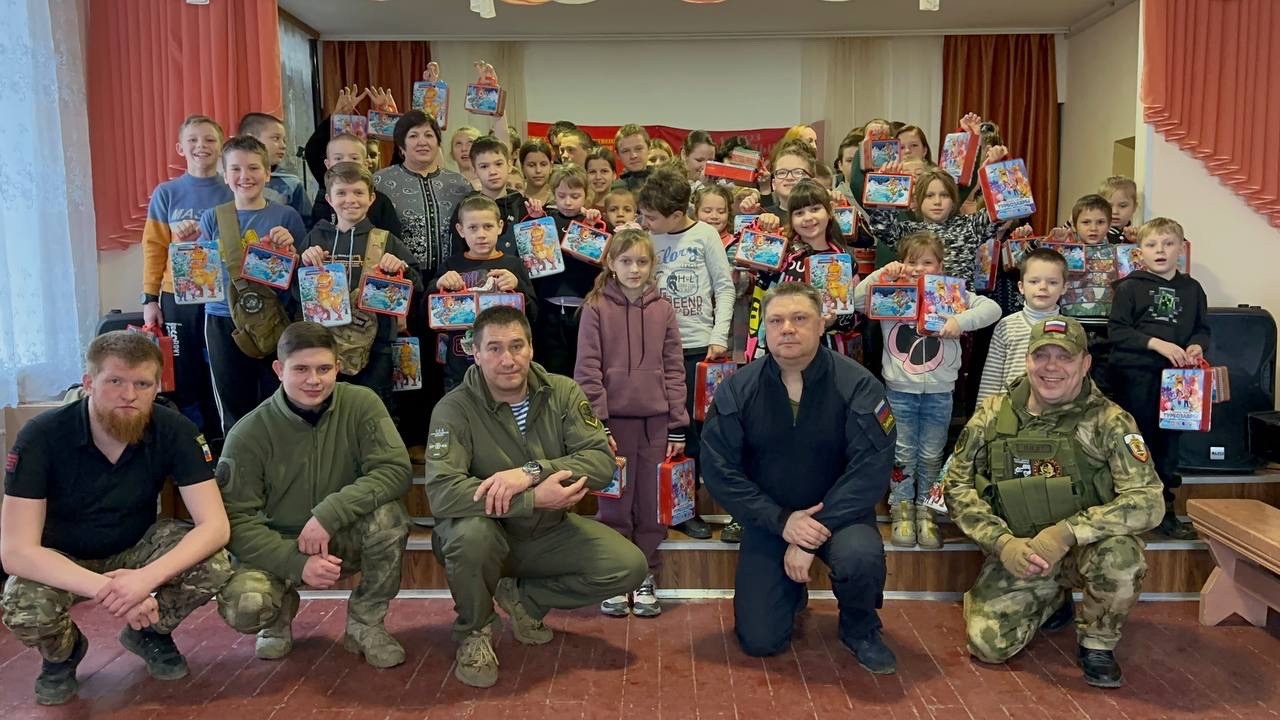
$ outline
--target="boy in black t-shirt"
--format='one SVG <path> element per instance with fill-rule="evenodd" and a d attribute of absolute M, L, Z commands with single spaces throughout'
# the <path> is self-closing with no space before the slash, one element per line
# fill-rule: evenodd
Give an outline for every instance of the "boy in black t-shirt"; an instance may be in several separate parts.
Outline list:
<path fill-rule="evenodd" d="M 465 239 L 469 250 L 451 256 L 441 266 L 441 273 L 432 284 L 440 292 L 453 292 L 481 288 L 490 292 L 518 292 L 523 295 L 525 310 L 531 321 L 536 311 L 534 290 L 519 255 L 503 253 L 495 246 L 505 227 L 497 204 L 491 199 L 482 195 L 473 195 L 460 203 L 455 231 Z M 444 355 L 444 381 L 446 393 L 460 384 L 466 371 L 474 362 L 470 330 L 444 333 L 447 343 Z"/>
<path fill-rule="evenodd" d="M 188 675 L 188 665 L 169 635 L 184 618 L 214 595 L 231 576 L 230 560 L 223 548 L 229 538 L 229 525 L 211 466 L 212 454 L 195 425 L 179 413 L 154 405 L 163 360 L 157 347 L 143 335 L 118 331 L 98 336 L 89 347 L 83 400 L 41 414 L 23 427 L 7 457 L 3 517 L 0 523 L 0 558 L 11 576 L 0 601 L 4 623 L 25 646 L 39 648 L 44 664 L 34 686 L 37 703 L 51 706 L 69 701 L 77 692 L 76 668 L 85 656 L 89 642 L 69 616 L 73 604 L 88 599 L 129 624 L 119 636 L 123 647 L 145 659 L 149 673 L 157 679 L 176 680 Z M 157 496 L 167 476 L 173 478 L 193 519 L 192 523 L 156 518 Z"/>

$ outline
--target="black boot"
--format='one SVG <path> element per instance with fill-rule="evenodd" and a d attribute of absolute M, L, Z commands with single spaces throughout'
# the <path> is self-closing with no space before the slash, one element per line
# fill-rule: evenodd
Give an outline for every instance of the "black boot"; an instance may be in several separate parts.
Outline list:
<path fill-rule="evenodd" d="M 848 650 L 856 656 L 860 665 L 865 669 L 874 674 L 892 674 L 896 672 L 896 656 L 883 640 L 879 629 L 873 631 L 864 637 L 851 642 L 842 638 L 842 642 Z"/>
<path fill-rule="evenodd" d="M 711 528 L 700 516 L 696 515 L 685 522 L 675 526 L 674 528 L 691 538 L 701 540 L 710 539 L 712 536 Z"/>
<path fill-rule="evenodd" d="M 1059 607 L 1041 624 L 1041 629 L 1047 632 L 1052 632 L 1063 628 L 1072 623 L 1074 619 L 1074 606 L 1071 594 L 1067 592 L 1063 601 Z"/>
<path fill-rule="evenodd" d="M 1185 541 L 1199 539 L 1193 526 L 1189 523 L 1184 522 L 1178 518 L 1172 509 L 1168 509 L 1161 522 L 1155 530 L 1172 540 Z"/>
<path fill-rule="evenodd" d="M 176 646 L 170 635 L 159 633 L 149 629 L 139 631 L 126 626 L 119 636 L 122 646 L 143 659 L 151 676 L 159 680 L 176 680 L 186 677 L 189 671 L 185 659 Z"/>
<path fill-rule="evenodd" d="M 1117 688 L 1123 686 L 1122 672 L 1113 651 L 1086 648 L 1081 645 L 1078 649 L 1079 662 L 1083 670 L 1084 678 L 1089 685 L 1104 688 Z"/>
<path fill-rule="evenodd" d="M 74 697 L 78 689 L 78 681 L 76 677 L 76 669 L 87 653 L 88 643 L 84 635 L 73 625 L 76 637 L 71 654 L 63 662 L 42 661 L 42 669 L 35 683 L 35 692 L 36 702 L 41 705 L 59 705 L 67 702 Z"/>

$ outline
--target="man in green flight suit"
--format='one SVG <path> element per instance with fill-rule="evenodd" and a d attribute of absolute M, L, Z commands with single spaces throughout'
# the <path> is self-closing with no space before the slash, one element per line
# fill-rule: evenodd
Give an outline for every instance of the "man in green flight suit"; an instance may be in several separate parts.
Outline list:
<path fill-rule="evenodd" d="M 475 365 L 466 372 L 462 384 L 434 406 L 427 441 L 427 492 L 436 522 L 432 540 L 433 550 L 445 569 L 457 614 L 452 636 L 460 642 L 454 676 L 474 687 L 491 687 L 498 679 L 498 662 L 491 640 L 501 621 L 493 610 L 495 601 L 511 619 L 516 640 L 532 646 L 549 642 L 553 634 L 541 620 L 551 608 L 580 608 L 635 589 L 649 572 L 643 552 L 612 529 L 567 511 L 589 491 L 603 489 L 611 480 L 616 466 L 602 423 L 595 417 L 583 392 L 570 378 L 552 374 L 534 362 L 529 322 L 521 310 L 498 306 L 481 312 L 473 325 Z"/>
<path fill-rule="evenodd" d="M 986 399 L 967 424 L 944 471 L 945 500 L 954 522 L 988 554 L 976 581 L 963 600 L 969 651 L 982 662 L 1006 662 L 1029 643 L 1038 627 L 1055 631 L 1076 619 L 1079 660 L 1087 683 L 1100 687 L 1118 687 L 1124 683 L 1114 653 L 1124 621 L 1137 600 L 1146 571 L 1143 544 L 1137 535 L 1158 525 L 1164 512 L 1160 482 L 1132 416 L 1101 394 L 1088 378 L 1091 360 L 1083 327 L 1073 318 L 1052 318 L 1040 321 L 1031 331 L 1025 375 L 1011 383 L 1006 393 Z M 1070 593 L 1073 587 L 1083 590 L 1081 613 L 1075 615 Z"/>

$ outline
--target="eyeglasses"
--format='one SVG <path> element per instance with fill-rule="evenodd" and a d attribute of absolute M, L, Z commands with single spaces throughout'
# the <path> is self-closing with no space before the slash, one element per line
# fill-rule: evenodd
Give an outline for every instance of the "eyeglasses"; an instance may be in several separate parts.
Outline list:
<path fill-rule="evenodd" d="M 790 169 L 777 170 L 773 172 L 773 177 L 780 179 L 805 179 L 811 177 L 810 173 L 807 170 L 800 168 Z"/>

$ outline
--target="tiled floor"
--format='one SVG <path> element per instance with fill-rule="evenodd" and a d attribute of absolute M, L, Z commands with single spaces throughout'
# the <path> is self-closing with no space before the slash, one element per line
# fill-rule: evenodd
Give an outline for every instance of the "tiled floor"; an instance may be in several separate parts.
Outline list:
<path fill-rule="evenodd" d="M 764 661 L 743 656 L 733 640 L 731 601 L 667 602 L 665 615 L 655 620 L 605 618 L 588 609 L 551 616 L 558 638 L 547 646 L 526 649 L 505 633 L 498 644 L 502 675 L 499 685 L 481 692 L 452 679 L 451 602 L 444 600 L 398 600 L 391 609 L 389 625 L 409 650 L 409 662 L 395 670 L 375 671 L 337 645 L 346 618 L 341 601 L 305 601 L 294 628 L 299 640 L 291 656 L 277 663 L 253 659 L 253 638 L 233 634 L 207 605 L 180 629 L 177 640 L 187 655 L 193 676 L 171 684 L 147 678 L 142 662 L 118 647 L 115 620 L 85 605 L 75 611 L 92 644 L 80 670 L 81 699 L 57 709 L 39 708 L 30 697 L 39 659 L 6 633 L 0 638 L 0 719 L 51 718 L 125 718 L 249 720 L 313 718 L 326 720 L 456 718 L 616 718 L 622 720 L 718 718 L 941 718 L 1011 719 L 1054 718 L 1280 718 L 1280 647 L 1275 622 L 1269 630 L 1239 625 L 1205 629 L 1197 625 L 1195 603 L 1143 603 L 1131 620 L 1120 652 L 1129 684 L 1116 692 L 1086 687 L 1074 663 L 1075 643 L 1071 631 L 1041 637 L 1009 666 L 979 666 L 964 653 L 959 603 L 891 601 L 883 612 L 887 637 L 900 658 L 898 675 L 875 677 L 862 670 L 835 639 L 835 603 L 815 600 L 801 620 L 792 650 Z"/>

